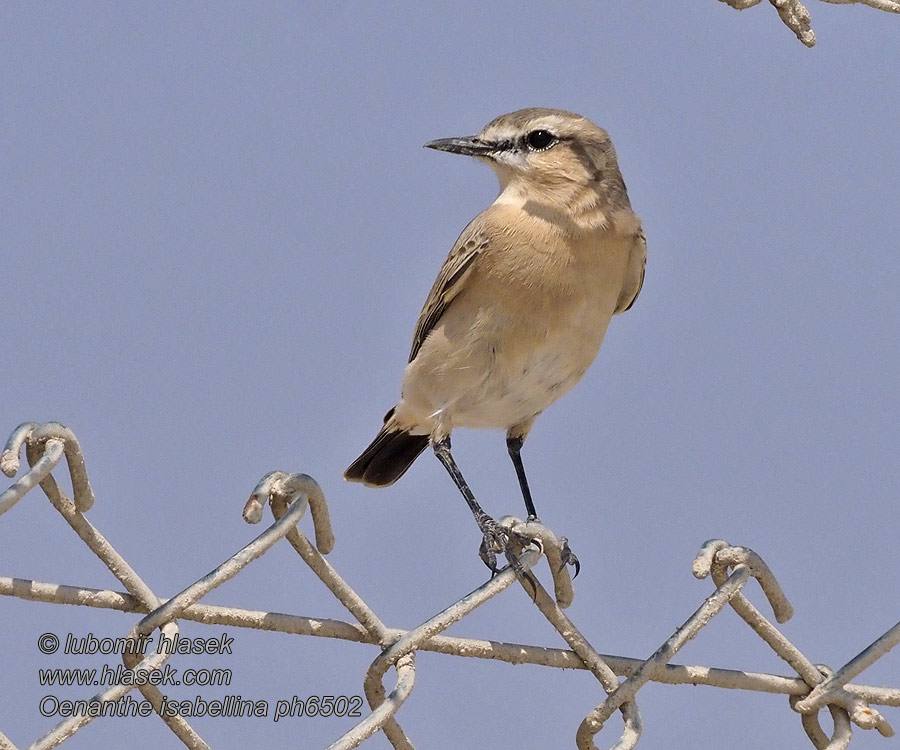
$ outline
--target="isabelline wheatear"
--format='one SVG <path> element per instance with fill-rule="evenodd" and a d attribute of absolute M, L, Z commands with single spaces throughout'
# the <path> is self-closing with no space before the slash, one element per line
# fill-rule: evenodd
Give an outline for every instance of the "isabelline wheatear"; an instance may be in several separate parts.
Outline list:
<path fill-rule="evenodd" d="M 376 488 L 393 484 L 429 444 L 465 498 L 483 535 L 480 556 L 495 572 L 497 552 L 507 552 L 508 534 L 479 505 L 450 454 L 452 428 L 505 428 L 508 451 L 514 465 L 530 521 L 537 517 L 520 455 L 521 445 L 538 415 L 580 381 L 597 354 L 612 315 L 629 310 L 641 290 L 646 260 L 646 245 L 639 218 L 632 211 L 609 134 L 582 116 L 560 110 L 531 108 L 496 117 L 475 136 L 434 140 L 425 147 L 477 157 L 493 167 L 501 186 L 499 197 L 464 229 L 440 271 L 423 308 L 416 327 L 399 403 L 387 413 L 381 431 L 343 476 Z"/>

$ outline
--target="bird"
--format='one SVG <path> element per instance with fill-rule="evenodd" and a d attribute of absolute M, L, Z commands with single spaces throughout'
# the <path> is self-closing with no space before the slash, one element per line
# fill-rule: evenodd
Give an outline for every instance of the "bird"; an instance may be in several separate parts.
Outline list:
<path fill-rule="evenodd" d="M 558 109 L 528 108 L 495 117 L 474 136 L 437 139 L 424 144 L 426 148 L 473 157 L 491 166 L 500 183 L 499 197 L 464 228 L 445 261 L 418 318 L 398 403 L 387 412 L 378 435 L 344 473 L 344 479 L 380 488 L 395 483 L 429 444 L 466 501 L 482 534 L 479 555 L 492 572 L 497 573 L 496 554 L 502 552 L 513 564 L 509 532 L 482 509 L 451 455 L 451 432 L 456 427 L 506 430 L 506 445 L 516 473 L 529 521 L 539 520 L 523 466 L 521 448 L 537 417 L 581 379 L 598 353 L 612 316 L 630 310 L 642 289 L 648 249 L 640 220 L 632 209 L 609 134 L 582 115 Z M 565 561 L 580 568 L 566 541 Z"/>

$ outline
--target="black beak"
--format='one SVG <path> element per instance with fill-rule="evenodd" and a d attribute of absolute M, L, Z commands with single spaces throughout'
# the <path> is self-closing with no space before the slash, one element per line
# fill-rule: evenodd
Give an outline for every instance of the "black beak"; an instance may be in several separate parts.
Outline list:
<path fill-rule="evenodd" d="M 489 157 L 498 151 L 498 144 L 480 140 L 477 136 L 438 139 L 424 144 L 424 147 L 442 151 L 466 155 L 475 156 Z"/>

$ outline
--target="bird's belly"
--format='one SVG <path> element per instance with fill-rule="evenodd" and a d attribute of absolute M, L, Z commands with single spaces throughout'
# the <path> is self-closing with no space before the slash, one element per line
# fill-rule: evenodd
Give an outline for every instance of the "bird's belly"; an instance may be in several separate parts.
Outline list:
<path fill-rule="evenodd" d="M 482 380 L 469 391 L 466 397 L 457 399 L 448 409 L 453 427 L 490 428 L 506 428 L 533 418 L 566 393 L 580 380 L 596 355 L 599 346 L 590 341 L 577 342 L 551 341 L 527 351 L 501 357 L 494 357 L 493 365 Z"/>
<path fill-rule="evenodd" d="M 575 386 L 596 357 L 608 323 L 608 315 L 595 314 L 593 310 L 581 309 L 560 321 L 503 322 L 496 325 L 477 325 L 468 329 L 469 335 L 457 337 L 450 331 L 439 327 L 407 371 L 403 389 L 402 410 L 426 433 L 437 422 L 447 427 L 506 428 L 532 419 Z"/>

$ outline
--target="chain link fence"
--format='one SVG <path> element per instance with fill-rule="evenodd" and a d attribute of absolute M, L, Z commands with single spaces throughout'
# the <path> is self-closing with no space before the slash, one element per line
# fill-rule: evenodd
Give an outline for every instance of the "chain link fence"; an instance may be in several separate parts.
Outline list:
<path fill-rule="evenodd" d="M 307 475 L 272 472 L 259 480 L 242 512 L 247 523 L 259 523 L 268 504 L 275 520 L 264 532 L 210 572 L 167 601 L 159 598 L 85 516 L 94 500 L 80 445 L 71 430 L 58 423 L 24 423 L 13 431 L 0 458 L 0 470 L 12 478 L 18 473 L 22 448 L 30 468 L 0 495 L 0 516 L 37 485 L 82 540 L 123 585 L 125 591 L 102 590 L 0 576 L 0 594 L 30 600 L 131 612 L 141 615 L 124 638 L 135 647 L 122 650 L 123 666 L 132 672 L 159 673 L 172 654 L 147 652 L 146 639 L 157 630 L 170 641 L 179 635 L 178 620 L 369 643 L 379 648 L 365 675 L 364 688 L 371 712 L 327 749 L 350 750 L 381 730 L 397 750 L 414 748 L 394 714 L 414 690 L 416 651 L 592 671 L 606 695 L 574 732 L 578 750 L 595 750 L 598 734 L 615 712 L 621 713 L 619 736 L 612 747 L 618 750 L 634 748 L 641 735 L 641 719 L 635 696 L 648 681 L 718 687 L 786 695 L 815 748 L 833 750 L 849 746 L 852 725 L 891 737 L 895 731 L 874 705 L 900 707 L 900 688 L 868 686 L 849 682 L 900 642 L 900 622 L 837 670 L 813 663 L 741 593 L 752 577 L 758 582 L 779 624 L 788 621 L 794 612 L 771 570 L 754 551 L 719 540 L 706 541 L 692 564 L 696 578 L 712 578 L 716 588 L 697 609 L 649 658 L 642 660 L 598 653 L 564 612 L 575 596 L 557 537 L 543 525 L 506 516 L 501 522 L 527 542 L 518 552 L 525 573 L 519 576 L 509 567 L 438 614 L 409 631 L 388 627 L 325 559 L 335 543 L 325 498 L 316 481 Z M 354 622 L 202 604 L 203 596 L 234 576 L 284 538 L 351 615 Z M 795 677 L 708 667 L 669 664 L 679 650 L 728 605 L 787 663 Z M 528 597 L 569 646 L 565 649 L 441 635 L 447 628 L 518 581 Z M 57 724 L 29 746 L 33 750 L 55 748 L 103 713 L 103 706 L 117 701 L 138 689 L 173 733 L 191 750 L 210 748 L 183 716 L 163 709 L 164 696 L 155 684 L 115 684 L 85 699 L 83 709 Z M 65 459 L 73 490 L 72 500 L 61 490 L 51 473 Z M 542 558 L 547 559 L 553 593 L 548 592 L 532 570 Z M 312 543 L 297 525 L 309 507 L 316 543 Z M 819 714 L 827 708 L 834 726 L 830 737 L 820 726 Z M 0 750 L 16 750 L 16 746 L 0 731 Z M 393 669 L 393 686 L 385 686 L 386 674 Z"/>

